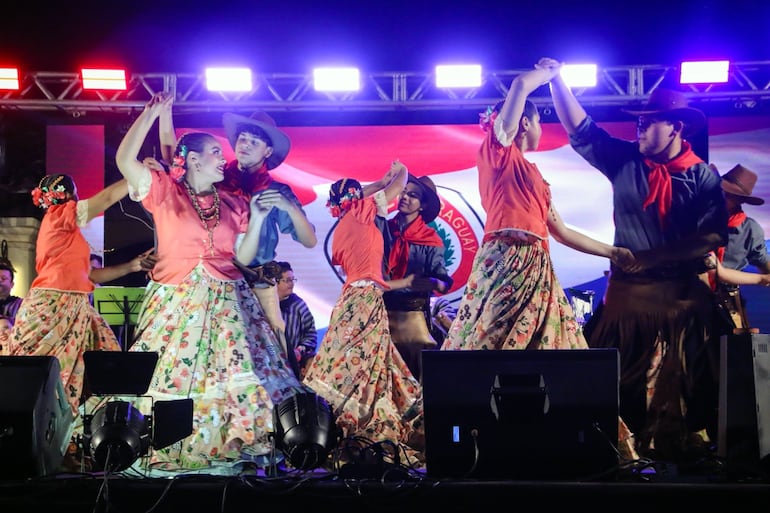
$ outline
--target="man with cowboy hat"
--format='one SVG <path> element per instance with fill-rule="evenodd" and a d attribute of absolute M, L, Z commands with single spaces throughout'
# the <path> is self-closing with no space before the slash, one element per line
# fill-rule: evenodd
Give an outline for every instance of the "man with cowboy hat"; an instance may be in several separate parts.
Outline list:
<path fill-rule="evenodd" d="M 409 173 L 406 186 L 399 196 L 396 215 L 388 220 L 378 216 L 375 222 L 383 234 L 385 249 L 383 274 L 387 280 L 396 280 L 414 274 L 413 287 L 385 292 L 383 296 L 389 318 L 389 325 L 393 341 L 414 376 L 419 380 L 421 376 L 420 353 L 423 349 L 437 349 L 437 343 L 430 334 L 430 298 L 433 293 L 443 294 L 449 290 L 453 282 L 446 269 L 444 258 L 444 242 L 433 227 L 427 225 L 438 216 L 441 206 L 434 182 L 427 176 L 417 177 Z"/>
<path fill-rule="evenodd" d="M 275 280 L 281 278 L 281 271 L 275 262 L 279 233 L 290 234 L 294 240 L 309 248 L 313 248 L 317 243 L 315 228 L 308 219 L 300 202 L 289 185 L 275 181 L 268 172 L 283 163 L 291 147 L 289 137 L 277 127 L 274 120 L 264 112 L 256 112 L 251 118 L 227 112 L 223 116 L 223 123 L 226 135 L 237 157 L 225 167 L 224 186 L 239 189 L 251 196 L 256 196 L 259 207 L 270 210 L 261 229 L 258 253 L 249 270 L 242 269 L 257 295 L 271 325 L 278 335 L 282 335 L 285 326 L 281 316 Z"/>
<path fill-rule="evenodd" d="M 708 276 L 710 286 L 715 291 L 728 318 L 727 334 L 731 333 L 735 330 L 751 330 L 745 311 L 745 302 L 739 290 L 739 285 L 770 285 L 770 258 L 766 246 L 764 230 L 758 222 L 745 214 L 741 205 L 745 203 L 757 206 L 764 204 L 764 199 L 752 195 L 757 179 L 756 173 L 739 164 L 722 176 L 721 186 L 724 192 L 728 213 L 728 244 L 707 255 L 707 266 L 710 270 Z M 755 266 L 760 274 L 742 271 L 749 265 Z M 717 167 L 712 164 L 712 169 L 718 174 Z"/>
<path fill-rule="evenodd" d="M 569 137 L 572 148 L 612 182 L 615 231 L 614 244 L 632 250 L 637 264 L 624 270 L 612 265 L 600 313 L 588 338 L 589 347 L 618 347 L 621 362 L 620 395 L 620 414 L 634 433 L 639 454 L 677 463 L 708 451 L 708 438 L 703 428 L 716 429 L 717 377 L 713 367 L 714 345 L 718 348 L 719 334 L 714 332 L 712 319 L 717 313 L 711 290 L 698 276 L 703 270 L 703 255 L 727 243 L 727 211 L 719 176 L 693 152 L 687 138 L 707 126 L 704 113 L 690 106 L 681 92 L 660 88 L 653 90 L 643 108 L 625 111 L 637 118 L 637 141 L 628 141 L 613 137 L 588 116 L 560 75 L 561 62 L 544 57 L 536 67 L 552 70 L 550 88 L 556 112 Z"/>

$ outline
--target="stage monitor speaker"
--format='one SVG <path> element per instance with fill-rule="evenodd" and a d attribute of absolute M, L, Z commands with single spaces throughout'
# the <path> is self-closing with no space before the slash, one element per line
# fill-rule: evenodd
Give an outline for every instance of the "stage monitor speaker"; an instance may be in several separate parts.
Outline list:
<path fill-rule="evenodd" d="M 73 427 L 73 414 L 66 398 L 60 376 L 60 365 L 57 358 L 48 356 L 2 356 L 0 360 L 0 436 L 0 454 L 5 462 L 0 468 L 0 479 L 19 479 L 49 475 L 57 471 L 67 450 Z"/>
<path fill-rule="evenodd" d="M 770 335 L 746 333 L 722 336 L 720 347 L 720 375 L 717 455 L 725 460 L 729 472 L 743 474 L 764 474 L 770 471 Z"/>

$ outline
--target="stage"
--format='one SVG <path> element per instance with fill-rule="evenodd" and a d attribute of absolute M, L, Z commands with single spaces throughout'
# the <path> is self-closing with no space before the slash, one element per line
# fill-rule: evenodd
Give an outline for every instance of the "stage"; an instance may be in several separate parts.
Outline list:
<path fill-rule="evenodd" d="M 536 504 L 537 509 L 548 511 L 567 508 L 600 512 L 629 512 L 670 511 L 681 509 L 711 512 L 754 512 L 759 505 L 770 503 L 770 479 L 727 475 L 723 469 L 700 470 L 685 474 L 672 465 L 659 464 L 619 473 L 612 480 L 597 481 L 472 480 L 468 479 L 435 480 L 418 473 L 387 472 L 378 478 L 343 477 L 343 473 L 326 471 L 294 472 L 272 478 L 253 471 L 234 476 L 184 474 L 168 478 L 128 477 L 124 474 L 106 477 L 102 474 L 63 474 L 46 478 L 0 481 L 0 509 L 3 513 L 53 511 L 58 513 L 141 512 L 315 511 L 320 513 L 344 511 L 391 512 L 401 509 L 466 513 L 496 511 L 502 507 L 509 509 L 517 505 Z"/>

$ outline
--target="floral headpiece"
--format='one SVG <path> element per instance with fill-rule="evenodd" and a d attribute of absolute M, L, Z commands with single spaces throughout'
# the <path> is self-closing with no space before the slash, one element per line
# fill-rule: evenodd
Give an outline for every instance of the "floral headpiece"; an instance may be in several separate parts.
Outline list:
<path fill-rule="evenodd" d="M 492 130 L 496 118 L 499 112 L 494 110 L 494 106 L 488 106 L 485 111 L 479 114 L 480 121 L 479 122 L 480 127 L 486 132 Z"/>
<path fill-rule="evenodd" d="M 49 185 L 41 185 L 46 178 L 46 177 L 43 178 L 38 186 L 31 191 L 33 202 L 34 205 L 40 208 L 47 209 L 51 206 L 65 203 L 68 199 L 65 186 L 60 183 L 64 178 L 64 175 L 60 175 Z"/>
<path fill-rule="evenodd" d="M 326 202 L 326 207 L 330 209 L 330 213 L 334 218 L 338 218 L 344 213 L 350 209 L 354 200 L 358 200 L 362 198 L 362 192 L 361 188 L 349 183 L 351 180 L 345 179 L 340 181 L 336 192 L 334 189 L 337 183 L 333 184 L 330 194 L 330 199 Z"/>
<path fill-rule="evenodd" d="M 170 176 L 177 183 L 181 182 L 186 172 L 186 158 L 188 151 L 187 145 L 181 145 L 178 155 L 174 156 L 169 170 Z"/>

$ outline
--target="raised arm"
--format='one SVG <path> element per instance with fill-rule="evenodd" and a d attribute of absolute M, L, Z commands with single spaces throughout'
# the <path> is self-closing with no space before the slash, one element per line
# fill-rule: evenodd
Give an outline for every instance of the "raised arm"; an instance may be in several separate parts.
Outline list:
<path fill-rule="evenodd" d="M 173 96 L 169 95 L 168 100 L 161 103 L 162 107 L 159 117 L 159 131 L 161 159 L 167 165 L 171 164 L 175 153 L 177 140 L 173 122 L 172 108 L 173 100 Z"/>
<path fill-rule="evenodd" d="M 125 179 L 121 179 L 105 188 L 88 199 L 88 222 L 99 215 L 115 203 L 127 195 L 128 191 L 128 186 Z"/>
<path fill-rule="evenodd" d="M 171 98 L 164 93 L 158 93 L 151 99 L 126 133 L 116 151 L 116 162 L 119 170 L 131 185 L 136 185 L 143 175 L 145 167 L 137 158 L 144 141 L 153 125 L 154 121 L 158 118 L 166 103 L 171 102 Z"/>
<path fill-rule="evenodd" d="M 407 182 L 408 176 L 408 170 L 405 165 L 397 159 L 391 163 L 391 166 L 384 176 L 378 180 L 362 187 L 362 192 L 364 197 L 369 196 L 382 189 L 388 203 L 395 199 L 403 190 Z"/>
<path fill-rule="evenodd" d="M 508 90 L 506 97 L 498 115 L 502 120 L 502 125 L 503 129 L 509 137 L 514 137 L 519 129 L 519 123 L 523 114 L 526 100 L 529 95 L 539 87 L 549 82 L 558 71 L 552 68 L 546 67 L 536 67 L 536 68 L 521 74 L 514 78 Z"/>
<path fill-rule="evenodd" d="M 550 90 L 554 105 L 555 110 L 560 121 L 568 134 L 572 134 L 576 132 L 577 128 L 587 115 L 562 77 L 560 73 L 563 63 L 551 58 L 541 58 L 536 67 L 544 69 L 549 69 L 555 71 L 550 81 Z"/>

